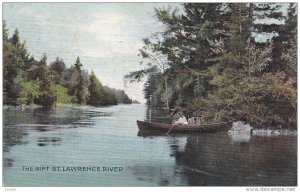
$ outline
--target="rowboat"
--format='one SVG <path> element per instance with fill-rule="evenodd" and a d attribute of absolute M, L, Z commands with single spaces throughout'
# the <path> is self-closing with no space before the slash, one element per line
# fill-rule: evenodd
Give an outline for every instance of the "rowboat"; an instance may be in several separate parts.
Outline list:
<path fill-rule="evenodd" d="M 160 123 L 152 122 L 141 121 L 137 120 L 137 125 L 140 131 L 162 132 L 169 133 L 176 133 L 205 132 L 211 132 L 228 131 L 232 126 L 232 122 L 224 122 L 211 124 L 195 125 L 176 125 Z"/>

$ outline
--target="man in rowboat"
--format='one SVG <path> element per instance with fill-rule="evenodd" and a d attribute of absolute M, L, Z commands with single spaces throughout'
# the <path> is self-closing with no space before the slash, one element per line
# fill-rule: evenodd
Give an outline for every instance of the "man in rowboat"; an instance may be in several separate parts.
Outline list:
<path fill-rule="evenodd" d="M 172 112 L 171 116 L 172 120 L 172 124 L 175 125 L 201 125 L 202 123 L 201 118 L 199 117 L 190 117 L 187 121 L 187 119 L 184 114 L 182 110 L 178 108 L 177 108 Z"/>
<path fill-rule="evenodd" d="M 201 118 L 199 117 L 190 117 L 188 120 L 188 124 L 191 125 L 201 125 L 202 123 Z"/>
<path fill-rule="evenodd" d="M 183 116 L 180 116 L 178 120 L 173 123 L 175 125 L 187 125 L 188 123 L 188 122 L 185 116 L 181 115 Z"/>
<path fill-rule="evenodd" d="M 177 108 L 176 108 L 171 115 L 172 120 L 172 124 L 175 125 L 187 125 L 188 123 L 188 122 L 182 110 Z"/>

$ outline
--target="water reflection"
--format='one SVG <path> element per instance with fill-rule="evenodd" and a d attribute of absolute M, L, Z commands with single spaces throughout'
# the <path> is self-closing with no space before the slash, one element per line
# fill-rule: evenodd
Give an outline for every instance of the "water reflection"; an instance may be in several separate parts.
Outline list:
<path fill-rule="evenodd" d="M 145 121 L 149 121 L 150 117 L 150 111 L 151 113 L 151 120 L 152 122 L 167 123 L 167 124 L 171 123 L 170 114 L 168 110 L 166 109 L 155 108 L 151 108 L 151 110 L 150 110 L 149 106 L 146 111 L 146 117 Z"/>
<path fill-rule="evenodd" d="M 182 178 L 182 174 L 184 166 L 179 165 L 175 165 L 175 155 L 176 156 L 180 155 L 180 152 L 183 152 L 186 145 L 186 138 L 184 134 L 170 135 L 163 134 L 159 135 L 155 134 L 145 134 L 141 131 L 139 136 L 143 138 L 145 143 L 151 142 L 158 139 L 164 146 L 168 146 L 168 148 L 164 148 L 150 149 L 157 151 L 157 155 L 166 152 L 166 156 L 150 156 L 151 159 L 147 159 L 145 162 L 137 164 L 129 168 L 134 176 L 140 181 L 146 181 L 154 184 L 158 186 L 185 186 L 186 184 L 185 178 Z M 170 159 L 173 164 L 169 164 Z"/>
<path fill-rule="evenodd" d="M 217 133 L 188 134 L 166 135 L 165 133 L 149 132 L 138 132 L 138 136 L 147 139 L 166 139 L 169 146 L 170 152 L 170 157 L 175 158 L 176 167 L 181 169 L 181 175 L 182 182 L 189 186 L 285 186 L 293 186 L 297 185 L 297 135 L 295 131 L 278 130 L 267 132 L 258 130 L 254 130 L 253 135 L 251 132 L 239 131 L 232 131 L 228 133 L 223 132 Z M 158 115 L 163 116 L 154 110 L 152 116 L 154 122 L 168 122 L 167 115 L 165 121 L 161 118 L 154 118 Z M 185 140 L 185 143 L 177 144 L 180 139 Z M 266 135 L 271 136 L 273 137 L 266 137 Z M 175 170 L 171 170 L 173 171 L 175 175 Z"/>
<path fill-rule="evenodd" d="M 14 162 L 14 160 L 10 158 L 3 158 L 3 166 L 8 167 L 12 167 Z"/>
<path fill-rule="evenodd" d="M 263 186 L 267 185 L 274 186 L 297 185 L 297 134 L 276 135 L 271 137 L 259 136 L 258 132 L 254 132 L 253 135 L 232 135 L 225 132 L 219 133 L 185 134 L 171 134 L 147 132 L 138 132 L 135 120 L 146 118 L 147 111 L 145 106 L 137 105 L 119 105 L 119 106 L 100 108 L 85 107 L 71 108 L 40 109 L 21 111 L 5 111 L 3 119 L 4 181 L 7 186 L 158 186 Z M 45 165 L 86 166 L 94 165 L 107 166 L 123 166 L 126 171 L 119 173 L 106 174 L 100 173 L 55 173 L 49 172 L 41 173 L 31 172 L 33 173 L 23 172 L 20 167 L 26 165 Z M 152 120 L 158 122 L 169 122 L 168 111 L 154 111 Z"/>
<path fill-rule="evenodd" d="M 180 155 L 175 156 L 177 164 L 183 164 L 187 166 L 184 172 L 184 176 L 188 178 L 189 185 L 193 186 L 197 185 L 218 186 L 257 186 L 261 185 L 284 186 L 291 186 L 297 184 L 297 168 L 296 141 L 295 137 L 288 138 L 284 137 L 267 138 L 263 137 L 252 137 L 249 143 L 237 144 L 230 139 L 227 134 L 213 134 L 191 135 L 187 136 L 187 143 L 184 152 L 178 152 Z"/>
<path fill-rule="evenodd" d="M 168 173 L 173 173 L 173 170 L 169 171 L 167 167 L 163 166 L 146 166 L 136 165 L 129 169 L 133 172 L 132 173 L 137 177 L 137 180 L 142 181 L 153 183 L 157 183 L 158 186 L 169 186 L 172 181 L 170 180 L 176 176 L 172 174 L 171 175 Z"/>
<path fill-rule="evenodd" d="M 251 132 L 237 131 L 229 131 L 228 134 L 230 137 L 233 143 L 246 143 L 250 142 L 251 136 Z"/>
<path fill-rule="evenodd" d="M 62 139 L 58 137 L 39 137 L 37 141 L 37 145 L 40 146 L 45 146 L 50 144 L 51 145 L 56 146 L 61 144 Z"/>
<path fill-rule="evenodd" d="M 17 145 L 24 145 L 29 142 L 22 138 L 28 134 L 23 129 L 19 128 L 6 128 L 4 125 L 3 134 L 3 150 L 4 152 L 8 152 L 10 149 L 10 147 Z"/>
<path fill-rule="evenodd" d="M 146 137 L 153 138 L 161 136 L 164 137 L 166 136 L 166 133 L 158 132 L 144 131 L 138 131 L 138 132 L 137 136 L 142 137 L 148 138 Z"/>
<path fill-rule="evenodd" d="M 52 131 L 62 129 L 84 127 L 88 127 L 94 124 L 96 117 L 103 117 L 112 115 L 112 112 L 104 112 L 99 110 L 99 108 L 86 107 L 62 108 L 40 108 L 20 110 L 21 109 L 7 109 L 3 111 L 3 121 L 4 127 L 3 136 L 3 148 L 4 152 L 8 152 L 10 148 L 15 145 L 23 145 L 28 143 L 26 137 L 29 133 L 33 131 L 44 132 Z M 41 137 L 37 139 L 37 146 L 45 146 L 50 144 L 50 143 L 54 146 L 60 145 L 62 140 L 61 138 L 57 137 Z"/>

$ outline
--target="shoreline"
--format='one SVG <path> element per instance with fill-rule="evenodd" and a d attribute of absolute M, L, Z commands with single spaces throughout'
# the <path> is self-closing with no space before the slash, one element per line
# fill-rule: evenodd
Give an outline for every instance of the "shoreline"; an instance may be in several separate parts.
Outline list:
<path fill-rule="evenodd" d="M 32 104 L 34 105 L 22 105 L 24 106 L 19 105 L 15 106 L 11 105 L 4 105 L 2 106 L 2 110 L 23 110 L 28 109 L 45 108 L 49 108 L 66 107 L 100 107 L 115 106 L 121 104 L 127 105 L 134 104 L 141 104 L 139 103 L 118 103 L 114 105 L 110 105 L 96 106 L 89 105 L 83 104 L 84 105 L 79 104 L 69 103 L 57 103 L 52 106 L 45 107 L 45 106 L 38 105 Z"/>
<path fill-rule="evenodd" d="M 95 106 L 88 105 L 72 104 L 60 103 L 56 103 L 56 104 L 50 107 L 45 107 L 38 105 L 32 104 L 34 105 L 27 105 L 19 106 L 21 105 L 16 106 L 8 105 L 3 105 L 2 107 L 2 111 L 15 111 L 19 110 L 21 111 L 33 109 L 42 108 L 54 108 L 52 109 L 59 108 L 63 108 L 82 107 L 107 107 L 121 105 L 119 104 L 129 105 L 129 103 L 124 103 L 119 103 L 115 105 Z M 272 134 L 278 135 L 282 135 L 281 133 L 288 131 L 292 131 L 297 133 L 297 128 L 286 128 L 270 127 L 266 127 L 258 128 L 254 126 L 255 127 L 252 127 L 254 132 L 256 132 L 255 136 L 256 135 L 274 135 Z M 164 108 L 158 108 L 156 109 L 167 110 Z M 130 103 L 131 104 L 137 104 L 139 103 Z M 140 106 L 141 104 L 141 103 L 139 104 Z"/>

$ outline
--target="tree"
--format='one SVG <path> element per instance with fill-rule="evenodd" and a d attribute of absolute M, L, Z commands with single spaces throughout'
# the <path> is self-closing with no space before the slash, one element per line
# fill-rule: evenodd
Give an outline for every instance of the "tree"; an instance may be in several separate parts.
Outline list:
<path fill-rule="evenodd" d="M 3 24 L 3 42 L 4 44 L 8 42 L 9 37 L 8 32 L 8 30 L 6 26 L 6 22 L 4 19 Z"/>
<path fill-rule="evenodd" d="M 57 103 L 70 104 L 72 103 L 72 101 L 74 98 L 68 94 L 68 89 L 62 86 L 62 85 L 57 84 L 54 86 L 54 90 L 56 97 L 56 101 Z"/>
<path fill-rule="evenodd" d="M 285 35 L 287 40 L 284 45 L 284 50 L 282 54 L 282 61 L 285 65 L 286 66 L 285 70 L 286 76 L 286 80 L 292 82 L 296 87 L 297 75 L 297 9 L 296 11 L 297 5 L 294 3 L 290 3 L 288 9 L 286 22 L 284 35 Z"/>
<path fill-rule="evenodd" d="M 27 80 L 22 78 L 17 80 L 16 80 L 20 87 L 19 97 L 17 99 L 17 104 L 22 106 L 25 105 L 29 105 L 33 103 L 35 99 L 36 99 L 41 95 L 40 88 L 40 82 L 37 78 L 37 80 Z"/>
<path fill-rule="evenodd" d="M 154 35 L 151 42 L 151 40 L 147 38 L 143 39 L 144 44 L 143 48 L 139 50 L 140 54 L 138 55 L 143 57 L 142 58 L 141 64 L 145 64 L 144 61 L 148 62 L 147 64 L 147 68 L 144 69 L 139 71 L 132 72 L 125 76 L 125 78 L 130 79 L 131 82 L 137 81 L 141 81 L 142 78 L 147 75 L 152 74 L 157 74 L 158 78 L 163 79 L 164 87 L 163 97 L 166 104 L 167 109 L 169 109 L 169 99 L 170 97 L 168 85 L 168 75 L 167 70 L 169 66 L 168 67 L 168 62 L 167 58 L 163 53 L 163 46 L 159 40 L 159 37 L 156 35 Z"/>
<path fill-rule="evenodd" d="M 19 46 L 20 42 L 19 32 L 18 29 L 15 29 L 13 36 L 10 38 L 10 41 L 13 45 L 18 46 Z"/>
<path fill-rule="evenodd" d="M 32 66 L 27 72 L 27 78 L 31 80 L 39 80 L 40 82 L 40 91 L 41 93 L 38 98 L 35 98 L 34 101 L 35 104 L 47 107 L 52 106 L 56 99 L 54 89 L 53 80 L 50 71 L 47 66 L 46 64 L 47 62 L 46 55 L 44 54 L 40 61 L 35 65 Z"/>
<path fill-rule="evenodd" d="M 188 3 L 183 5 L 183 9 L 185 13 L 181 14 L 175 9 L 173 12 L 170 7 L 166 8 L 159 8 L 155 9 L 155 16 L 159 22 L 163 23 L 166 29 L 163 33 L 155 33 L 151 38 L 151 40 L 144 41 L 145 46 L 143 48 L 152 47 L 143 55 L 143 58 L 149 57 L 149 55 L 161 55 L 160 58 L 164 58 L 164 63 L 166 63 L 168 67 L 163 67 L 161 74 L 163 80 L 159 84 L 163 82 L 166 85 L 164 89 L 159 85 L 157 85 L 156 91 L 161 92 L 156 95 L 163 95 L 167 100 L 173 106 L 177 103 L 182 103 L 183 106 L 189 105 L 194 95 L 204 96 L 208 87 L 202 88 L 208 85 L 207 82 L 210 77 L 205 71 L 201 72 L 199 71 L 205 69 L 214 63 L 212 59 L 214 57 L 212 48 L 217 44 L 216 40 L 223 36 L 224 36 L 223 31 L 221 12 L 222 4 L 206 4 Z M 154 68 L 148 68 L 148 69 L 140 71 L 142 73 L 132 73 L 124 77 L 138 78 L 145 75 L 148 70 L 150 71 L 152 75 L 157 74 L 157 78 L 160 78 Z M 187 102 L 176 102 L 182 97 L 186 98 Z"/>
<path fill-rule="evenodd" d="M 15 52 L 15 48 L 8 38 L 8 30 L 6 29 L 6 25 L 4 21 L 3 26 L 3 100 L 4 104 L 12 105 L 16 105 L 16 103 L 17 97 L 15 88 L 13 83 L 14 79 L 17 75 L 18 66 L 17 65 L 15 56 L 13 53 Z"/>
<path fill-rule="evenodd" d="M 215 65 L 210 68 L 210 73 L 213 77 L 209 83 L 213 88 L 205 98 L 197 98 L 194 102 L 192 109 L 194 115 L 201 115 L 208 121 L 242 120 L 248 122 L 256 126 L 278 126 L 295 127 L 295 113 L 296 115 L 295 100 L 296 92 L 287 86 L 280 73 L 275 72 L 272 59 L 274 49 L 271 43 L 257 45 L 249 33 L 245 36 L 252 26 L 250 9 L 248 10 L 245 4 L 229 4 L 229 13 L 231 16 L 226 22 L 229 35 L 224 41 L 224 45 L 217 47 L 221 49 L 218 53 L 221 65 Z M 246 33 L 241 33 L 241 29 L 245 29 Z M 287 109 L 290 110 L 287 116 Z M 283 91 L 287 94 L 282 95 Z"/>
<path fill-rule="evenodd" d="M 27 67 L 26 69 L 29 59 L 29 54 L 26 45 L 26 41 L 25 41 L 22 43 L 21 44 L 20 37 L 19 33 L 17 29 L 16 28 L 13 35 L 9 40 L 11 43 L 15 48 L 13 53 L 15 56 L 15 61 L 18 67 L 24 70 L 28 69 Z"/>
<path fill-rule="evenodd" d="M 114 96 L 117 100 L 118 103 L 124 103 L 128 104 L 132 103 L 132 101 L 129 97 L 125 92 L 124 90 L 115 89 L 107 86 L 105 86 L 103 87 L 105 92 L 110 95 Z"/>
<path fill-rule="evenodd" d="M 170 106 L 182 106 L 195 115 L 200 115 L 209 122 L 233 120 L 243 120 L 256 126 L 282 126 L 291 127 L 295 126 L 295 100 L 296 90 L 290 86 L 292 80 L 286 80 L 288 64 L 283 62 L 275 65 L 274 59 L 278 57 L 278 49 L 284 50 L 280 43 L 284 44 L 285 40 L 281 32 L 283 24 L 261 23 L 257 22 L 259 18 L 270 18 L 281 20 L 283 15 L 277 4 L 244 4 L 240 3 L 204 4 L 187 3 L 183 5 L 181 12 L 167 8 L 155 8 L 155 16 L 165 27 L 164 32 L 154 34 L 152 38 L 146 42 L 153 46 L 151 54 L 161 54 L 168 64 L 168 68 L 162 73 L 168 75 L 168 91 L 170 95 Z M 155 104 L 160 106 L 159 98 L 164 93 L 159 70 L 155 71 L 153 67 L 139 71 L 133 72 L 126 76 L 138 80 L 148 74 L 148 78 L 144 86 L 145 97 L 149 100 L 150 95 L 154 95 Z M 261 43 L 255 40 L 253 33 L 273 32 L 279 34 L 280 39 L 273 38 L 268 42 Z M 290 108 L 290 112 L 286 110 L 283 106 Z M 259 112 L 268 113 L 264 116 Z M 149 74 L 148 69 L 154 70 Z M 280 113 L 281 108 L 285 113 Z M 267 85 L 271 89 L 265 89 Z M 280 98 L 279 101 L 273 98 Z M 282 95 L 283 90 L 286 94 Z"/>
<path fill-rule="evenodd" d="M 90 93 L 88 102 L 86 103 L 93 106 L 99 106 L 111 104 L 116 104 L 117 102 L 117 100 L 115 96 L 113 95 L 111 95 L 106 92 L 105 91 L 101 83 L 94 73 L 94 71 L 92 71 L 90 78 L 90 84 L 88 87 L 89 93 Z"/>
<path fill-rule="evenodd" d="M 84 76 L 83 78 L 81 67 L 83 66 L 80 61 L 80 59 L 78 56 L 75 62 L 71 77 L 69 91 L 68 91 L 71 96 L 74 96 L 75 100 L 75 103 L 81 104 L 85 104 L 86 100 L 86 99 L 88 96 L 88 94 L 86 86 L 87 86 L 84 80 Z"/>
<path fill-rule="evenodd" d="M 54 102 L 67 103 L 76 102 L 74 103 L 85 104 L 89 96 L 89 92 L 88 87 L 90 79 L 89 73 L 82 69 L 82 65 L 78 56 L 75 64 L 67 69 L 63 59 L 58 58 L 47 67 L 47 55 L 44 53 L 39 61 L 36 61 L 34 57 L 30 55 L 26 47 L 26 42 L 21 43 L 19 31 L 16 29 L 13 35 L 9 38 L 8 32 L 5 21 L 3 23 L 3 103 L 6 105 L 29 105 L 33 103 L 39 105 L 47 107 L 53 106 Z M 102 105 L 113 104 L 117 104 L 117 100 L 116 96 L 105 92 L 99 80 L 94 76 L 91 78 L 94 86 L 90 87 L 92 94 L 91 103 L 98 105 L 100 100 Z M 126 95 L 124 91 L 117 90 L 116 93 L 119 93 L 120 101 L 130 103 L 131 99 Z"/>
<path fill-rule="evenodd" d="M 57 57 L 55 61 L 51 63 L 49 67 L 52 74 L 53 75 L 55 84 L 59 84 L 63 83 L 64 75 L 65 69 L 66 71 L 66 66 L 63 60 L 64 59 L 60 59 Z"/>
<path fill-rule="evenodd" d="M 17 101 L 18 93 L 15 84 L 13 83 L 15 78 L 25 69 L 29 60 L 29 55 L 26 47 L 26 43 L 25 42 L 21 43 L 20 41 L 19 34 L 18 30 L 16 29 L 12 37 L 8 39 L 8 31 L 6 28 L 5 22 L 3 25 L 3 80 L 4 104 L 13 105 L 17 105 Z"/>
<path fill-rule="evenodd" d="M 47 57 L 46 53 L 43 53 L 43 55 L 41 59 L 38 64 L 41 65 L 47 66 Z"/>
<path fill-rule="evenodd" d="M 253 4 L 253 20 L 256 21 L 252 23 L 256 34 L 268 34 L 272 36 L 272 52 L 271 56 L 272 60 L 271 65 L 268 66 L 267 69 L 269 71 L 275 72 L 279 70 L 285 70 L 286 66 L 282 63 L 282 53 L 284 49 L 284 45 L 283 45 L 286 40 L 285 34 L 285 26 L 283 25 L 284 21 L 284 16 L 281 10 L 282 4 L 278 3 L 261 3 L 257 4 Z M 269 23 L 264 21 L 269 20 Z"/>

